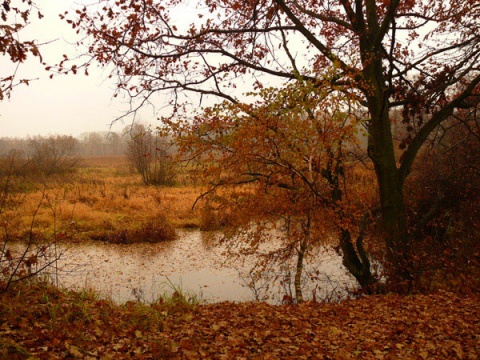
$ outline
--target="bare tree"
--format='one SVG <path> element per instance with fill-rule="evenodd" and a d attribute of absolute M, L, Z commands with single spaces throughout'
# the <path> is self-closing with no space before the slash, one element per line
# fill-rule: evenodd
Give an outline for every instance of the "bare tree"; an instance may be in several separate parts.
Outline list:
<path fill-rule="evenodd" d="M 160 136 L 160 134 L 140 124 L 136 124 L 132 127 L 127 129 L 127 133 L 130 137 L 128 144 L 127 155 L 130 160 L 138 172 L 142 177 L 143 182 L 147 185 L 159 185 L 170 186 L 175 184 L 176 168 L 169 152 L 172 145 L 168 138 Z"/>
<path fill-rule="evenodd" d="M 78 140 L 71 136 L 61 135 L 45 137 L 37 136 L 30 139 L 28 143 L 29 149 L 28 155 L 33 165 L 35 170 L 47 175 L 62 173 L 73 169 L 79 159 L 77 155 Z"/>

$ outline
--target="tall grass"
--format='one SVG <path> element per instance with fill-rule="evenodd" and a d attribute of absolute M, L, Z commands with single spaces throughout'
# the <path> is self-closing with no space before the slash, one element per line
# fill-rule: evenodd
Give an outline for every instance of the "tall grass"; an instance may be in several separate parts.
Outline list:
<path fill-rule="evenodd" d="M 20 191 L 14 196 L 25 197 L 20 207 L 16 209 L 19 216 L 16 221 L 27 222 L 35 211 L 36 220 L 32 226 L 34 231 L 53 232 L 55 227 L 62 229 L 59 234 L 69 240 L 80 241 L 89 239 L 116 242 L 159 241 L 172 239 L 175 235 L 174 228 L 191 227 L 200 227 L 200 209 L 192 210 L 192 205 L 199 194 L 199 189 L 187 184 L 178 187 L 162 188 L 144 185 L 139 175 L 133 172 L 125 158 L 119 157 L 83 159 L 77 172 L 66 177 L 52 178 L 43 183 L 32 182 L 25 191 Z M 54 218 L 51 211 L 54 202 L 56 212 Z M 23 235 L 18 233 L 18 238 Z"/>

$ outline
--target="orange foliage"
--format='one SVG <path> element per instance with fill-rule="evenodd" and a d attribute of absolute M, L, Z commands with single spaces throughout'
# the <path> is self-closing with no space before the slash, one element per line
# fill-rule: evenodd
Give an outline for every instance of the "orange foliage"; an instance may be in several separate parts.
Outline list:
<path fill-rule="evenodd" d="M 326 244 L 346 233 L 363 237 L 362 220 L 374 205 L 375 189 L 366 170 L 359 170 L 360 166 L 355 157 L 346 155 L 359 146 L 358 119 L 355 113 L 346 111 L 349 107 L 351 100 L 318 88 L 307 82 L 299 82 L 281 89 L 265 89 L 254 95 L 262 98 L 250 105 L 225 103 L 208 109 L 191 124 L 187 122 L 177 129 L 181 135 L 178 140 L 183 157 L 197 160 L 197 177 L 204 178 L 207 188 L 201 197 L 208 203 L 204 217 L 204 228 L 228 225 L 224 241 L 233 240 L 231 252 L 244 254 L 255 251 L 265 243 L 269 243 L 273 232 L 283 241 L 283 247 L 274 251 L 277 261 L 284 261 L 298 253 L 297 271 L 301 272 L 303 258 L 311 248 Z M 233 248 L 241 246 L 242 251 Z"/>
<path fill-rule="evenodd" d="M 0 295 L 0 359 L 23 359 L 33 357 L 40 359 L 78 358 L 153 359 L 232 359 L 241 358 L 284 359 L 293 358 L 348 359 L 354 357 L 373 359 L 474 359 L 480 356 L 478 340 L 479 295 L 461 296 L 445 292 L 427 296 L 366 296 L 361 299 L 334 304 L 306 303 L 300 306 L 285 305 L 274 306 L 263 303 L 225 303 L 185 307 L 180 299 L 171 303 L 159 302 L 150 306 L 131 302 L 122 306 L 98 299 L 86 293 L 62 293 L 56 290 L 34 286 L 20 290 Z"/>

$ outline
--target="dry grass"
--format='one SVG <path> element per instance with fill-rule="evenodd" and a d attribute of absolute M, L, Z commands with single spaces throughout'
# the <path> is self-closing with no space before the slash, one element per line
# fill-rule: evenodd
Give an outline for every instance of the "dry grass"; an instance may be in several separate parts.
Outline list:
<path fill-rule="evenodd" d="M 125 157 L 95 157 L 81 160 L 77 172 L 66 176 L 50 177 L 45 180 L 38 179 L 19 185 L 15 196 L 18 204 L 7 211 L 3 210 L 0 215 L 0 220 L 8 222 L 9 234 L 19 237 L 28 237 L 33 233 L 45 238 L 59 237 L 74 240 L 97 240 L 126 243 L 141 241 L 153 241 L 174 238 L 174 228 L 198 228 L 209 230 L 221 228 L 223 223 L 229 223 L 225 213 L 213 212 L 199 204 L 193 211 L 192 206 L 202 190 L 197 179 L 193 181 L 187 171 L 178 174 L 178 185 L 174 187 L 157 187 L 144 185 L 140 175 L 136 173 Z M 347 194 L 363 194 L 358 198 L 353 201 L 361 207 L 375 197 L 375 188 L 371 173 L 360 167 L 353 167 L 349 170 L 353 181 Z"/>
<path fill-rule="evenodd" d="M 201 189 L 186 185 L 172 188 L 165 188 L 143 185 L 140 176 L 133 171 L 124 157 L 102 157 L 82 160 L 78 172 L 68 177 L 49 178 L 43 182 L 38 179 L 27 186 L 28 190 L 15 193 L 18 205 L 9 211 L 4 211 L 1 215 L 3 219 L 10 217 L 11 235 L 17 230 L 17 235 L 23 236 L 19 230 L 29 233 L 32 228 L 34 232 L 50 236 L 64 236 L 74 240 L 94 239 L 107 240 L 113 242 L 134 242 L 138 236 L 148 240 L 156 236 L 170 238 L 174 237 L 174 228 L 190 227 L 200 227 L 200 209 L 192 210 L 192 206 Z"/>

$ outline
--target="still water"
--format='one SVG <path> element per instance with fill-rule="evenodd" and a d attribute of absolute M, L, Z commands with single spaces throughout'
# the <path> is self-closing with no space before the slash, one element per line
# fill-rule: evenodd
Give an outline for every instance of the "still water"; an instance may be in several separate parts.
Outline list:
<path fill-rule="evenodd" d="M 118 302 L 123 302 L 134 299 L 150 302 L 165 294 L 171 294 L 175 288 L 181 289 L 183 293 L 193 295 L 205 302 L 264 300 L 273 303 L 278 303 L 285 299 L 285 295 L 293 295 L 293 274 L 295 263 L 279 265 L 266 271 L 252 284 L 253 275 L 251 271 L 257 259 L 253 255 L 245 261 L 226 259 L 223 246 L 212 246 L 211 235 L 197 231 L 179 231 L 176 240 L 167 243 L 120 245 L 104 243 L 91 243 L 63 246 L 58 250 L 64 252 L 59 262 L 55 278 L 60 286 L 77 289 L 90 288 Z M 345 289 L 354 287 L 355 283 L 341 263 L 341 259 L 333 250 L 321 248 L 311 258 L 305 269 L 305 278 L 304 297 L 311 298 L 337 300 L 345 295 Z"/>

